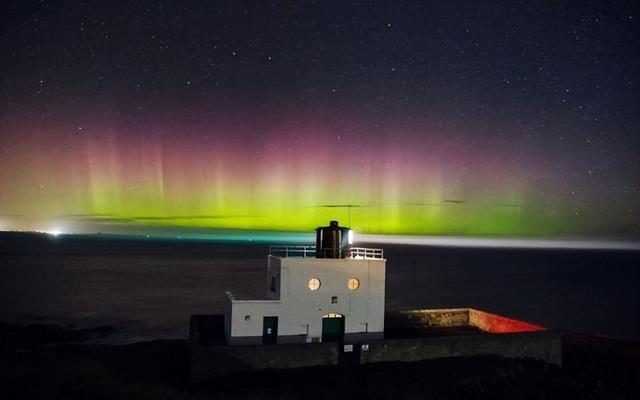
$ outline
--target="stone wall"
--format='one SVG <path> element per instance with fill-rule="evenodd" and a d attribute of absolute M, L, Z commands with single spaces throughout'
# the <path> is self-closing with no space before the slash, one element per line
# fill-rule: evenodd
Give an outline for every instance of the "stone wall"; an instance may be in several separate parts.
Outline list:
<path fill-rule="evenodd" d="M 426 327 L 436 326 L 437 327 L 455 327 L 464 326 L 469 324 L 469 308 L 454 308 L 452 309 L 430 309 L 414 310 L 400 311 L 400 313 L 406 316 L 415 324 Z"/>
<path fill-rule="evenodd" d="M 527 332 L 541 331 L 546 330 L 544 327 L 526 322 L 513 319 L 475 309 L 469 309 L 469 324 L 478 328 L 486 332 L 495 333 Z"/>
<path fill-rule="evenodd" d="M 202 381 L 213 377 L 225 375 L 237 372 L 244 372 L 254 370 L 279 369 L 286 369 L 325 365 L 338 365 L 338 349 L 335 343 L 314 343 L 312 344 L 289 344 L 267 345 L 236 346 L 216 345 L 192 347 L 190 354 L 190 378 L 192 382 Z"/>
<path fill-rule="evenodd" d="M 554 364 L 560 365 L 562 354 L 562 334 L 555 332 L 544 331 L 546 332 L 531 332 L 504 334 L 459 336 L 448 337 L 396 339 L 379 341 L 368 343 L 368 351 L 363 349 L 360 355 L 360 364 L 366 363 L 400 361 L 415 361 L 438 358 L 483 355 L 496 355 L 511 358 L 529 358 L 541 360 Z"/>

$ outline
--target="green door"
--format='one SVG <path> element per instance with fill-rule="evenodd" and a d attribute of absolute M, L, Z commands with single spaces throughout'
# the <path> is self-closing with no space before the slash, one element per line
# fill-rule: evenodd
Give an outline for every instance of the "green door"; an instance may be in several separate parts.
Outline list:
<path fill-rule="evenodd" d="M 344 332 L 344 316 L 340 315 L 333 316 L 323 317 L 322 322 L 322 342 L 340 342 L 343 340 Z"/>
<path fill-rule="evenodd" d="M 277 344 L 278 324 L 278 316 L 269 316 L 263 318 L 263 341 L 262 339 L 263 344 Z"/>

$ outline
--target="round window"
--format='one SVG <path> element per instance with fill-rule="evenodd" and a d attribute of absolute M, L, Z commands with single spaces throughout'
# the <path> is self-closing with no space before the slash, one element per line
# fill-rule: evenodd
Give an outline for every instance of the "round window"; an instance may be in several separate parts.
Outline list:
<path fill-rule="evenodd" d="M 354 290 L 358 289 L 360 284 L 358 279 L 356 278 L 349 278 L 348 283 L 348 289 L 353 290 Z"/>
<path fill-rule="evenodd" d="M 308 286 L 310 290 L 314 291 L 318 289 L 320 287 L 321 283 L 319 279 L 317 278 L 311 278 L 308 283 Z"/>

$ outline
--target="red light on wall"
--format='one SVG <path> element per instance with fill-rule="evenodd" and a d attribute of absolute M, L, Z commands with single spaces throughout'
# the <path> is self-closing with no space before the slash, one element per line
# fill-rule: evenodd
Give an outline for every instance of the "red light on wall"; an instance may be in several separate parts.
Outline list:
<path fill-rule="evenodd" d="M 494 333 L 505 333 L 528 332 L 544 331 L 546 328 L 542 326 L 497 315 L 473 309 L 469 309 L 469 324 L 475 326 L 484 331 Z"/>

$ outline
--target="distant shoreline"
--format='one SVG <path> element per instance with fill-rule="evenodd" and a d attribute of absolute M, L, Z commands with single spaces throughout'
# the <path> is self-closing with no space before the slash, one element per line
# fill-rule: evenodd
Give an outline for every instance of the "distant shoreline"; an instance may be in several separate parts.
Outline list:
<path fill-rule="evenodd" d="M 384 245 L 399 245 L 466 248 L 564 250 L 623 251 L 640 251 L 640 239 L 622 237 L 618 238 L 574 237 L 524 237 L 454 236 L 432 235 L 427 236 L 358 234 L 356 238 L 358 243 Z M 187 242 L 201 243 L 252 244 L 260 245 L 277 244 L 314 244 L 314 237 L 308 233 L 294 232 L 262 231 L 248 230 L 219 230 L 214 232 L 204 233 L 188 233 L 183 235 L 130 233 L 55 233 L 23 231 L 0 231 L 0 236 L 19 238 L 35 237 L 49 239 L 93 239 L 123 241 Z"/>

